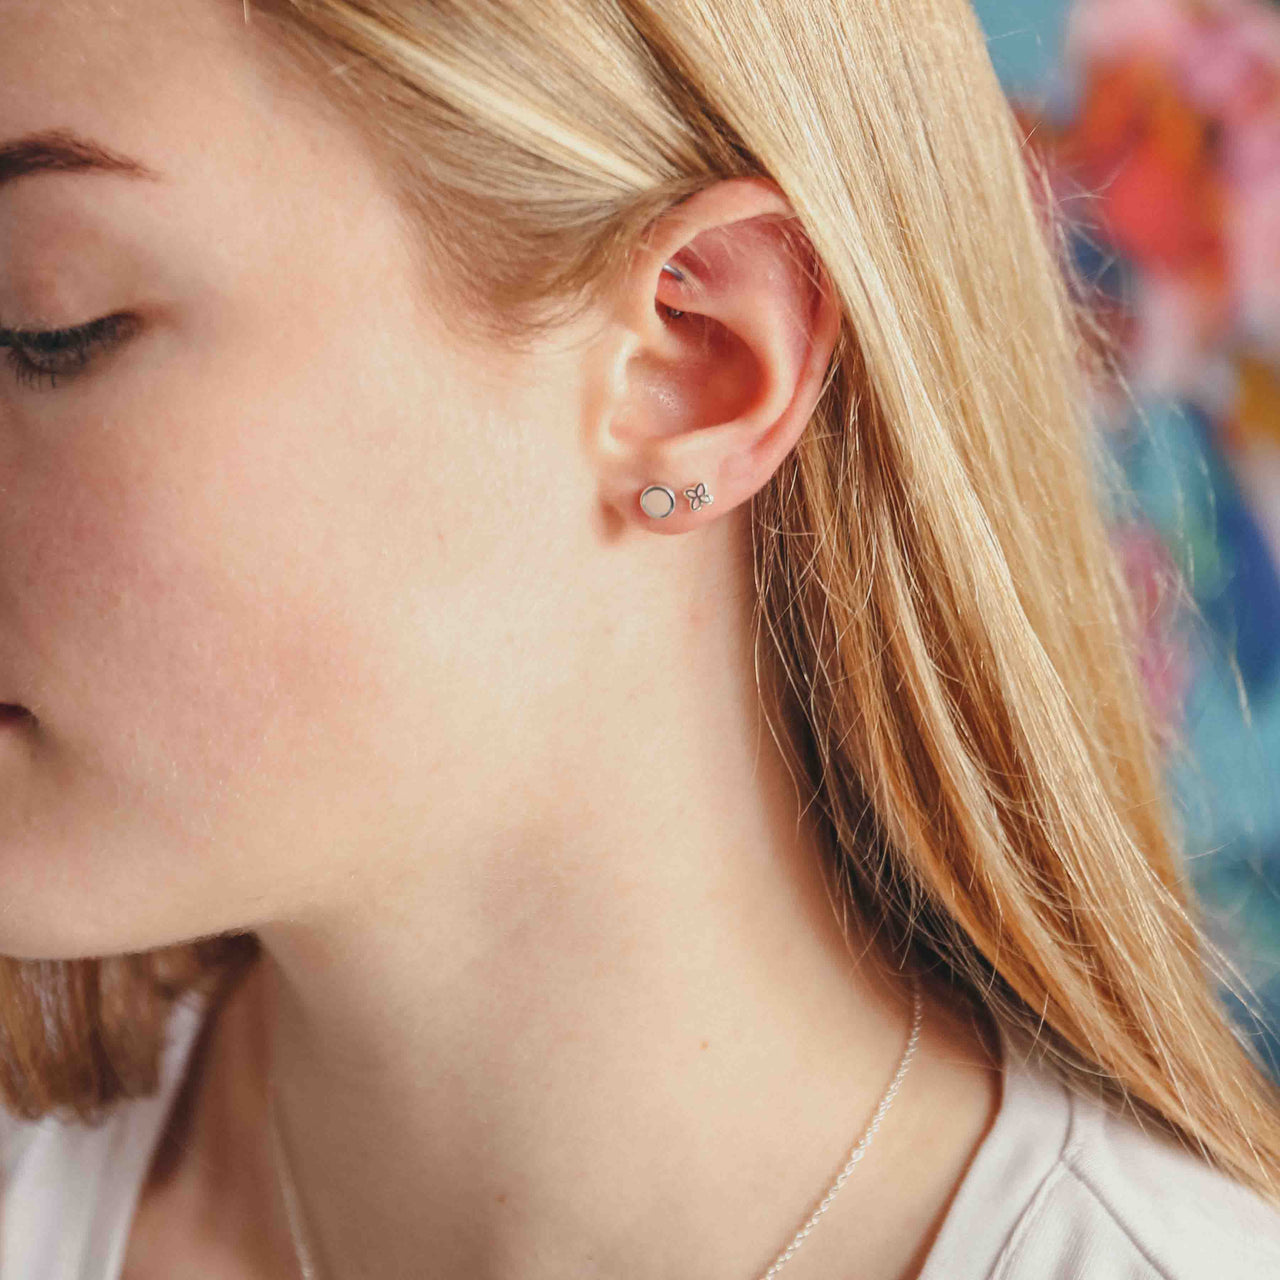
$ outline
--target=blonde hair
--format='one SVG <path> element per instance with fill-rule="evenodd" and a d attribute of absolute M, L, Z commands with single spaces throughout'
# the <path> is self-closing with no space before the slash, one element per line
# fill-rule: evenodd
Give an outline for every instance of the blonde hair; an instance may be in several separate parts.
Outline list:
<path fill-rule="evenodd" d="M 366 135 L 395 185 L 433 285 L 478 330 L 516 342 L 604 300 L 652 220 L 692 193 L 726 176 L 765 175 L 783 190 L 843 309 L 842 331 L 812 423 L 752 505 L 760 663 L 786 713 L 772 727 L 826 834 L 842 904 L 918 967 L 942 972 L 961 995 L 1036 1038 L 1044 1058 L 1072 1084 L 1166 1130 L 1215 1165 L 1280 1205 L 1280 1116 L 1276 1087 L 1225 1013 L 1211 979 L 1231 982 L 1231 963 L 1213 944 L 1181 863 L 1158 734 L 1137 673 L 1138 623 L 1095 485 L 1106 470 L 1087 413 L 1097 342 L 1060 244 L 1062 225 L 994 74 L 979 25 L 966 0 L 879 0 L 865 4 L 746 0 L 267 0 L 252 9 L 269 49 Z M 20 1115 L 68 1105 L 85 1117 L 117 1097 L 153 1088 L 162 1015 L 177 991 L 241 970 L 256 954 L 253 935 L 230 935 L 147 955 L 58 962 L 6 961 L 0 974 L 3 1098 Z"/>

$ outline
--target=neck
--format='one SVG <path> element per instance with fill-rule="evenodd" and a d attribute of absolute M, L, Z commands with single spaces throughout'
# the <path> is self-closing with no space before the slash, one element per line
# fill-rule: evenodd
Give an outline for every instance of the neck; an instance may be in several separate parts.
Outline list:
<path fill-rule="evenodd" d="M 413 1273 L 414 1258 L 433 1257 L 440 1276 L 489 1277 L 578 1274 L 760 1274 L 828 1186 L 894 1072 L 910 1025 L 910 998 L 851 957 L 819 879 L 762 856 L 754 894 L 726 857 L 717 876 L 672 875 L 667 883 L 619 886 L 616 893 L 586 895 L 593 858 L 565 851 L 540 878 L 514 849 L 501 875 L 483 877 L 490 897 L 436 918 L 425 903 L 364 899 L 336 921 L 275 925 L 263 930 L 273 1071 L 281 1125 L 326 1276 L 360 1275 L 373 1239 L 382 1273 Z M 500 920 L 502 943 L 474 944 Z M 623 865 L 643 866 L 639 849 Z"/>
<path fill-rule="evenodd" d="M 532 1280 L 571 1275 L 651 1280 L 675 1275 L 759 1276 L 810 1215 L 872 1115 L 904 1051 L 912 1018 L 911 992 L 851 922 L 846 935 L 824 868 L 824 850 L 769 733 L 762 730 L 751 654 L 736 647 L 743 620 L 725 617 L 721 633 L 701 627 L 683 659 L 656 681 L 642 645 L 631 676 L 616 662 L 533 761 L 514 751 L 502 787 L 457 798 L 467 822 L 404 835 L 404 856 L 386 850 L 350 872 L 328 871 L 307 903 L 255 926 L 265 949 L 251 994 L 283 1137 L 324 1277 L 337 1280 L 372 1274 Z M 999 1097 L 989 1049 L 927 994 L 920 1045 L 892 1109 L 837 1199 L 787 1267 L 787 1280 L 849 1273 L 902 1280 L 925 1244 Z M 263 1087 L 225 1146 L 227 1168 L 250 1149 L 256 1174 L 240 1195 L 263 1195 L 275 1183 Z"/>

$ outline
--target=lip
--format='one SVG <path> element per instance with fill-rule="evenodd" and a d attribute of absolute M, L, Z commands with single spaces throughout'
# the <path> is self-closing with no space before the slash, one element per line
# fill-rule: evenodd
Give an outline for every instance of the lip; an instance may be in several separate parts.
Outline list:
<path fill-rule="evenodd" d="M 31 718 L 31 712 L 25 707 L 15 703 L 0 703 L 0 725 L 23 723 Z"/>

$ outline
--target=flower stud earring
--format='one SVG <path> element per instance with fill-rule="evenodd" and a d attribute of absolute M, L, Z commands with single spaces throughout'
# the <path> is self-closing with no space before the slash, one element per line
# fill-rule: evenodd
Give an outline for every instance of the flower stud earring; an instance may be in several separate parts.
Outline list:
<path fill-rule="evenodd" d="M 672 489 L 664 485 L 653 484 L 646 487 L 639 496 L 640 505 L 645 514 L 656 519 L 667 518 L 673 511 L 676 504 L 676 495 Z M 685 496 L 689 499 L 692 511 L 696 511 L 713 501 L 712 495 L 707 491 L 705 483 L 699 482 L 694 486 L 683 490 Z"/>
<path fill-rule="evenodd" d="M 704 483 L 699 482 L 693 487 L 684 489 L 684 495 L 689 499 L 692 511 L 697 512 L 702 506 L 711 504 L 713 500 L 712 495 L 708 493 Z"/>

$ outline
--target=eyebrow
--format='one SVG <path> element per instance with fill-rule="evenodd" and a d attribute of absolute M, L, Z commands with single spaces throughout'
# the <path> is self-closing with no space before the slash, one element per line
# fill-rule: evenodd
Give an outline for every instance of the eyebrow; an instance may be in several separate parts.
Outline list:
<path fill-rule="evenodd" d="M 66 129 L 54 129 L 20 137 L 0 144 L 0 187 L 29 175 L 45 172 L 101 172 L 154 180 L 162 178 L 159 173 L 140 162 Z"/>

